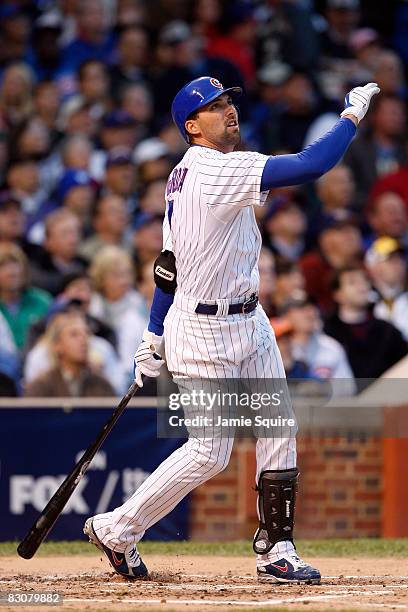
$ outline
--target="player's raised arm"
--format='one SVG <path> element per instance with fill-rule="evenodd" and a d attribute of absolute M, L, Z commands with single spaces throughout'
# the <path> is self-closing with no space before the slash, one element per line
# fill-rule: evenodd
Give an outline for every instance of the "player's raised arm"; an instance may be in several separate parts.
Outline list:
<path fill-rule="evenodd" d="M 355 134 L 356 127 L 363 118 L 368 110 L 372 97 L 380 91 L 376 83 L 370 83 L 363 87 L 356 87 L 348 93 L 345 99 L 345 108 L 338 123 L 320 139 L 313 143 L 297 154 L 271 156 L 266 162 L 262 176 L 261 185 L 261 191 L 265 191 L 271 188 L 305 183 L 308 181 L 315 180 L 328 171 L 341 159 Z"/>

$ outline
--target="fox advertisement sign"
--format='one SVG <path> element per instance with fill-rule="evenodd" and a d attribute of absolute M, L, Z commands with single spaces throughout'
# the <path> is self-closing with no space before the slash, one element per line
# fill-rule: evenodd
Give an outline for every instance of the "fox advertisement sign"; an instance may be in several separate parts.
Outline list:
<path fill-rule="evenodd" d="M 3 434 L 0 449 L 0 541 L 20 540 L 110 416 L 112 408 L 75 408 L 69 412 L 55 408 L 0 408 L 0 419 Z M 128 408 L 121 417 L 99 452 L 95 456 L 48 537 L 52 540 L 73 540 L 83 538 L 82 527 L 86 518 L 95 514 L 109 511 L 125 502 L 159 464 L 182 443 L 181 439 L 156 439 L 156 410 L 152 408 Z M 158 540 L 179 540 L 188 538 L 188 511 L 189 501 L 186 497 L 172 512 L 146 532 L 145 539 Z"/>

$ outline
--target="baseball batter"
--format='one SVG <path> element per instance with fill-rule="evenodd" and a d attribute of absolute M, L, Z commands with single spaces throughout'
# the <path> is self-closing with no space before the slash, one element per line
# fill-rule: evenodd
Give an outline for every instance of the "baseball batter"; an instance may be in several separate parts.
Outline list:
<path fill-rule="evenodd" d="M 238 115 L 234 102 L 242 91 L 236 87 L 225 89 L 219 81 L 210 77 L 201 77 L 187 84 L 175 97 L 172 107 L 173 119 L 190 147 L 169 177 L 166 192 L 166 212 L 163 228 L 163 251 L 155 264 L 156 288 L 148 327 L 135 356 L 135 380 L 142 386 L 142 375 L 159 376 L 164 339 L 168 369 L 177 380 L 208 379 L 222 381 L 228 379 L 284 379 L 285 374 L 273 331 L 257 297 L 259 282 L 258 263 L 261 241 L 253 207 L 263 205 L 270 188 L 314 180 L 332 168 L 341 158 L 354 135 L 359 121 L 366 115 L 372 96 L 380 91 L 375 83 L 353 89 L 346 97 L 346 106 L 339 121 L 330 132 L 297 155 L 268 156 L 253 152 L 233 152 L 240 139 Z M 158 467 L 123 505 L 110 512 L 91 517 L 85 522 L 84 533 L 105 553 L 116 572 L 130 578 L 147 576 L 147 569 L 135 547 L 147 529 L 172 510 L 184 496 L 227 466 L 233 445 L 233 435 L 220 435 L 219 430 L 210 426 L 202 437 L 193 435 Z M 297 477 L 295 437 L 282 434 L 271 437 L 259 437 L 256 446 L 259 527 L 253 541 L 259 578 L 273 581 L 320 583 L 320 572 L 298 558 L 293 540 L 294 517 Z"/>

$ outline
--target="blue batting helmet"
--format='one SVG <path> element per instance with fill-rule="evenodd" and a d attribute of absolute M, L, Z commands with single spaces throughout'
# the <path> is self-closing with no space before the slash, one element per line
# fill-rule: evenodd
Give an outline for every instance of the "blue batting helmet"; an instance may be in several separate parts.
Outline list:
<path fill-rule="evenodd" d="M 238 87 L 224 88 L 218 79 L 208 76 L 204 76 L 196 79 L 188 83 L 178 92 L 173 101 L 172 106 L 172 116 L 174 121 L 185 140 L 189 142 L 188 135 L 185 128 L 185 123 L 190 115 L 215 99 L 225 93 L 235 94 L 238 97 L 242 92 L 242 88 Z"/>

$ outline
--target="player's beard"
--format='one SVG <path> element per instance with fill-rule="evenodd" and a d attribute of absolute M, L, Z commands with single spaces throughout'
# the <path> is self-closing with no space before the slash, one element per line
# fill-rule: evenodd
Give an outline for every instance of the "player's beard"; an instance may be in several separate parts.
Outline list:
<path fill-rule="evenodd" d="M 223 136 L 223 144 L 233 145 L 235 146 L 239 144 L 241 139 L 239 127 L 238 125 L 236 130 L 232 130 L 226 127 Z"/>

